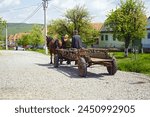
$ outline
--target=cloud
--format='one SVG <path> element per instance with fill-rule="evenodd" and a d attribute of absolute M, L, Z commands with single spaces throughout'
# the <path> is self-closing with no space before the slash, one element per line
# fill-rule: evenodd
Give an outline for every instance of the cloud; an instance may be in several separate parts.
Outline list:
<path fill-rule="evenodd" d="M 18 5 L 22 2 L 19 0 L 0 0 L 0 8 L 3 7 L 3 8 L 6 7 L 11 6 Z"/>
<path fill-rule="evenodd" d="M 119 0 L 93 0 L 91 1 L 91 0 L 65 0 L 65 2 L 61 0 L 54 0 L 49 4 L 49 9 L 52 9 L 52 10 L 50 11 L 50 10 L 48 12 L 51 12 L 50 14 L 51 14 L 52 17 L 55 16 L 55 17 L 59 17 L 59 16 L 56 16 L 57 14 L 54 14 L 54 10 L 56 10 L 56 12 L 65 12 L 67 9 L 73 8 L 74 6 L 76 6 L 76 5 L 81 5 L 81 6 L 84 5 L 87 9 L 89 11 L 90 14 L 93 17 L 93 21 L 96 21 L 96 22 L 104 22 L 105 19 L 106 19 L 106 15 L 108 12 L 113 9 L 116 8 L 117 5 Z M 52 8 L 53 6 L 52 5 L 54 5 L 55 6 L 55 8 L 53 8 L 53 9 Z M 54 14 L 53 16 L 52 16 L 52 14 Z M 51 11 L 53 11 L 53 13 Z M 59 15 L 60 13 L 58 13 Z M 52 6 L 52 7 L 51 6 Z"/>
<path fill-rule="evenodd" d="M 109 11 L 113 9 L 116 8 L 117 4 L 117 0 L 104 0 L 106 1 L 102 0 L 92 0 L 94 1 L 90 3 L 90 0 L 88 0 L 87 4 L 86 5 L 89 11 L 91 16 L 93 17 L 93 21 L 96 22 L 104 22 L 104 21 L 106 18 L 106 14 L 108 14 L 108 12 L 111 12 Z"/>
<path fill-rule="evenodd" d="M 91 16 L 93 17 L 92 22 L 104 22 L 106 18 L 106 16 L 112 9 L 116 9 L 120 2 L 120 0 L 81 0 L 50 0 L 49 3 L 47 13 L 47 20 L 48 22 L 53 19 L 60 18 L 63 16 L 67 9 L 70 9 L 77 5 L 85 5 Z M 32 5 L 37 3 L 37 2 L 42 3 L 42 0 L 36 0 L 36 3 L 35 2 L 35 0 L 34 1 L 30 0 L 0 0 L 0 15 L 9 22 L 20 22 L 22 21 L 37 8 L 35 7 L 30 7 L 26 9 L 17 10 L 13 10 L 14 9 L 21 8 L 26 6 L 30 6 Z M 43 9 L 41 8 L 31 19 L 26 22 L 44 23 L 43 22 Z M 146 11 L 147 16 L 150 16 L 150 0 L 141 0 L 145 3 Z M 10 11 L 8 12 L 2 12 L 4 11 Z M 10 9 L 12 10 L 8 10 L 9 9 Z"/>
<path fill-rule="evenodd" d="M 72 8 L 76 5 L 78 4 L 83 5 L 85 4 L 85 0 L 65 0 L 65 2 L 62 0 L 54 0 L 50 3 L 55 6 L 56 6 L 56 7 L 61 9 L 64 10 Z"/>

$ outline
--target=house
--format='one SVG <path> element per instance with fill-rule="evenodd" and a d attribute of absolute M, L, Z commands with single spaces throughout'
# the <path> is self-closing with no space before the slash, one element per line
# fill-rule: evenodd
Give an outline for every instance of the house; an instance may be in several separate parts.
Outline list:
<path fill-rule="evenodd" d="M 8 40 L 10 46 L 15 46 L 15 44 L 16 40 L 21 39 L 23 35 L 30 34 L 28 33 L 24 32 L 26 33 L 19 33 L 12 35 L 13 34 L 9 35 Z"/>
<path fill-rule="evenodd" d="M 102 27 L 103 25 L 103 23 L 91 23 L 91 24 L 93 28 L 94 29 L 99 31 Z"/>
<path fill-rule="evenodd" d="M 124 42 L 117 40 L 119 39 L 113 38 L 113 31 L 111 30 L 108 31 L 106 28 L 107 27 L 103 25 L 100 31 L 101 35 L 100 36 L 99 43 L 99 47 L 106 48 L 113 47 L 118 48 L 120 49 L 124 47 Z M 139 43 L 141 43 L 144 50 L 145 51 L 150 51 L 150 16 L 148 19 L 148 24 L 146 28 L 147 28 L 147 33 L 145 37 L 145 38 L 142 39 L 142 42 L 140 42 L 138 40 L 134 43 L 138 43 L 139 46 Z"/>
<path fill-rule="evenodd" d="M 91 27 L 92 26 L 94 30 L 98 31 L 102 28 L 103 24 L 104 23 L 91 23 Z M 95 42 L 92 46 L 95 48 L 98 48 L 99 46 L 99 37 L 95 37 Z"/>
<path fill-rule="evenodd" d="M 106 28 L 107 28 L 104 24 L 100 30 L 101 36 L 100 34 L 99 43 L 99 47 L 104 48 L 123 48 L 124 46 L 124 42 L 120 41 L 117 39 L 113 37 L 113 31 L 111 30 L 108 31 Z"/>
<path fill-rule="evenodd" d="M 148 24 L 146 28 L 147 28 L 147 32 L 145 36 L 142 40 L 142 45 L 144 52 L 150 52 L 150 16 L 148 19 Z"/>
<path fill-rule="evenodd" d="M 8 38 L 8 45 L 15 45 L 14 35 L 9 35 Z"/>

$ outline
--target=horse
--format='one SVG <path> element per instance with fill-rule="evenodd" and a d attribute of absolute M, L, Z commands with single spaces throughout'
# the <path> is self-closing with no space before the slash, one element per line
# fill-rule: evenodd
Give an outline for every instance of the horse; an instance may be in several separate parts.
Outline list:
<path fill-rule="evenodd" d="M 60 49 L 62 46 L 62 42 L 58 39 L 54 39 L 51 37 L 46 36 L 47 45 L 50 55 L 50 64 L 54 63 L 52 61 L 52 54 L 56 55 L 54 54 L 56 54 L 56 49 Z"/>

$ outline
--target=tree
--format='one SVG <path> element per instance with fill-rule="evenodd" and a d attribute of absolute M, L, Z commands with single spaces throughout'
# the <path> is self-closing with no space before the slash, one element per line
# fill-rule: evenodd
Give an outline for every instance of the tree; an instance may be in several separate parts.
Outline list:
<path fill-rule="evenodd" d="M 0 17 L 0 47 L 4 43 L 2 42 L 4 37 L 3 38 L 2 31 L 3 31 L 3 29 L 5 28 L 6 25 L 6 21 L 4 20 Z M 1 48 L 1 47 L 0 48 Z"/>
<path fill-rule="evenodd" d="M 92 28 L 91 23 L 91 18 L 88 11 L 87 10 L 84 6 L 78 6 L 78 5 L 76 6 L 72 9 L 67 10 L 65 14 L 64 15 L 65 18 L 63 19 L 59 19 L 51 21 L 48 27 L 48 34 L 51 35 L 57 33 L 62 36 L 63 35 L 68 34 L 71 38 L 73 35 L 73 30 L 78 30 L 78 31 L 81 36 L 83 42 L 89 45 L 92 43 L 93 43 L 95 34 L 97 34 L 96 37 L 99 35 L 98 31 L 96 31 L 94 32 L 93 26 Z"/>
<path fill-rule="evenodd" d="M 17 40 L 16 44 L 17 43 L 19 44 L 17 45 L 22 45 L 24 48 L 28 45 L 30 44 L 30 37 L 27 33 L 26 35 L 24 35 L 20 38 L 22 39 Z"/>
<path fill-rule="evenodd" d="M 125 43 L 125 56 L 128 56 L 128 48 L 131 41 L 135 41 L 134 40 L 143 38 L 145 35 L 146 30 L 147 20 L 145 13 L 145 9 L 144 4 L 142 1 L 138 0 L 127 0 L 125 1 L 121 0 L 121 3 L 119 8 L 117 8 L 114 12 L 113 9 L 109 15 L 108 13 L 108 18 L 106 19 L 105 24 L 108 28 L 108 29 L 113 31 L 113 35 L 114 37 L 124 41 Z"/>
<path fill-rule="evenodd" d="M 3 29 L 3 27 L 4 29 L 6 25 L 6 21 L 4 20 L 0 17 L 0 35 L 2 33 Z"/>
<path fill-rule="evenodd" d="M 57 33 L 60 35 L 71 34 L 72 32 L 71 33 L 72 28 L 71 30 L 71 24 L 66 21 L 68 20 L 62 19 L 55 19 L 57 20 L 52 20 L 48 26 L 48 34 L 52 36 L 56 34 Z"/>
<path fill-rule="evenodd" d="M 30 36 L 30 42 L 34 49 L 35 48 L 36 48 L 40 45 L 44 43 L 44 40 L 42 34 L 42 30 L 40 26 L 38 25 L 34 25 L 36 26 L 33 26 Z"/>
<path fill-rule="evenodd" d="M 83 30 L 81 28 L 85 26 L 90 23 L 91 19 L 91 18 L 87 9 L 83 6 L 76 6 L 72 9 L 67 10 L 66 14 L 65 12 L 65 17 L 67 18 L 68 22 L 72 23 L 74 30 L 78 30 L 78 32 L 80 32 Z"/>

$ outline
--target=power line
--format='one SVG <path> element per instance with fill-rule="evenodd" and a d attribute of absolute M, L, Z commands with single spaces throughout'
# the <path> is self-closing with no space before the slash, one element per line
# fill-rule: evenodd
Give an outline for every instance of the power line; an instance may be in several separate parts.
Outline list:
<path fill-rule="evenodd" d="M 52 4 L 51 5 L 51 6 L 61 13 L 65 13 L 63 12 L 64 10 Z"/>
<path fill-rule="evenodd" d="M 42 6 L 42 4 L 40 4 L 28 17 L 22 21 L 22 23 L 26 22 L 28 20 L 38 12 Z"/>

